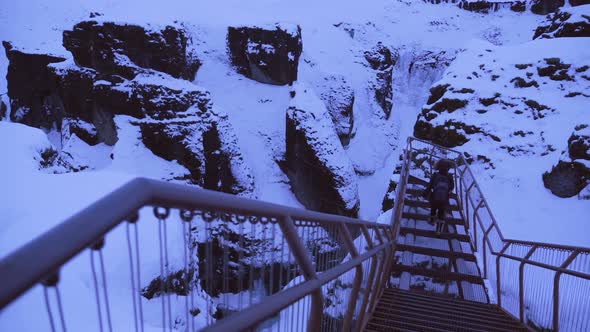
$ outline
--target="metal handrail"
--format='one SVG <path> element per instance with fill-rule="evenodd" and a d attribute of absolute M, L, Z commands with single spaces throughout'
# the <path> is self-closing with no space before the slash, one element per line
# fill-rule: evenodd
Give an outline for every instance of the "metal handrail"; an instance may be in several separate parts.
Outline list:
<path fill-rule="evenodd" d="M 97 243 L 116 226 L 126 221 L 137 219 L 136 211 L 143 206 L 157 206 L 169 208 L 221 211 L 264 217 L 275 218 L 297 263 L 301 268 L 304 281 L 293 287 L 270 296 L 268 301 L 256 304 L 234 315 L 231 320 L 221 320 L 208 328 L 213 331 L 223 331 L 230 325 L 232 330 L 244 330 L 255 326 L 306 295 L 312 297 L 308 326 L 308 330 L 315 331 L 320 327 L 323 305 L 321 287 L 352 269 L 356 269 L 355 284 L 343 326 L 351 326 L 352 312 L 355 308 L 362 275 L 362 263 L 382 252 L 390 258 L 395 236 L 391 226 L 348 217 L 328 214 L 278 205 L 217 192 L 160 181 L 138 178 L 121 187 L 37 238 L 0 261 L 0 272 L 4 284 L 0 289 L 0 309 L 5 307 L 33 286 L 51 277 L 57 282 L 60 268 L 78 254 Z M 315 273 L 314 265 L 294 226 L 294 220 L 304 220 L 308 222 L 318 222 L 323 225 L 338 225 L 348 252 L 353 253 L 351 259 L 319 274 Z M 346 225 L 376 230 L 381 229 L 386 239 L 366 252 L 357 255 L 352 238 Z M 372 294 L 371 303 L 382 286 L 380 281 Z M 362 322 L 358 322 L 355 328 L 359 329 Z M 368 232 L 363 232 L 369 242 Z M 378 230 L 377 235 L 382 240 Z"/>

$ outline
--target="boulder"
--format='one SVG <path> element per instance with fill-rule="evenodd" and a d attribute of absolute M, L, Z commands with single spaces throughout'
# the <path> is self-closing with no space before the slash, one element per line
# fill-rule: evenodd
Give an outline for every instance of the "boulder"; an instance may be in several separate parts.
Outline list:
<path fill-rule="evenodd" d="M 190 40 L 186 32 L 180 27 L 169 26 L 159 29 L 134 25 L 110 22 L 98 22 L 93 20 L 80 22 L 70 31 L 63 31 L 63 46 L 71 52 L 78 65 L 95 69 L 103 74 L 115 74 L 131 80 L 143 67 L 167 73 L 174 77 L 189 80 L 193 80 L 201 63 L 195 56 L 186 50 Z"/>
<path fill-rule="evenodd" d="M 552 168 L 551 171 L 543 174 L 543 184 L 555 195 L 564 198 L 573 197 L 582 191 L 590 182 L 590 167 L 586 164 L 574 161 L 562 161 L 560 160 L 557 165 Z"/>
<path fill-rule="evenodd" d="M 375 95 L 375 99 L 382 109 L 387 119 L 391 113 L 392 105 L 392 81 L 393 67 L 397 62 L 399 55 L 388 48 L 379 42 L 374 48 L 364 53 L 364 56 L 370 67 L 375 73 L 375 78 L 371 85 Z"/>
<path fill-rule="evenodd" d="M 51 106 L 49 98 L 54 92 L 54 86 L 49 73 L 48 64 L 62 62 L 66 59 L 56 55 L 36 53 L 16 48 L 11 43 L 4 41 L 3 44 L 9 62 L 7 75 L 8 95 L 10 99 L 11 109 L 10 120 L 39 128 L 49 129 L 53 127 L 56 116 Z"/>
<path fill-rule="evenodd" d="M 286 124 L 286 145 L 285 166 L 287 175 L 290 180 L 292 189 L 299 201 L 308 209 L 328 213 L 356 217 L 359 209 L 358 187 L 355 173 L 350 161 L 338 139 L 336 131 L 324 104 L 311 90 L 302 85 L 296 85 L 293 92 L 294 97 L 287 111 Z"/>
<path fill-rule="evenodd" d="M 536 14 L 543 15 L 545 15 L 549 13 L 554 12 L 559 8 L 564 6 L 565 2 L 564 0 L 531 0 L 531 11 Z"/>
<path fill-rule="evenodd" d="M 348 83 L 344 77 L 339 75 L 327 75 L 313 86 L 319 91 L 319 96 L 326 106 L 334 124 L 338 136 L 343 146 L 347 146 L 355 134 L 353 105 L 355 98 L 354 89 Z"/>
<path fill-rule="evenodd" d="M 533 39 L 542 38 L 576 37 L 590 37 L 590 6 L 584 6 L 585 11 L 580 11 L 579 8 L 574 8 L 560 9 L 556 12 L 548 16 L 548 19 L 536 29 Z"/>
<path fill-rule="evenodd" d="M 232 64 L 240 74 L 262 83 L 281 85 L 290 84 L 297 80 L 298 64 L 302 49 L 301 30 L 299 26 L 280 24 L 275 24 L 274 26 L 264 27 L 253 26 L 249 27 L 228 27 L 227 43 L 230 59 Z"/>
<path fill-rule="evenodd" d="M 575 127 L 574 131 L 568 140 L 568 145 L 567 150 L 563 154 L 563 158 L 550 171 L 543 174 L 543 181 L 546 188 L 550 189 L 553 194 L 559 197 L 572 197 L 579 194 L 585 188 L 590 184 L 590 127 L 586 124 L 582 124 Z"/>

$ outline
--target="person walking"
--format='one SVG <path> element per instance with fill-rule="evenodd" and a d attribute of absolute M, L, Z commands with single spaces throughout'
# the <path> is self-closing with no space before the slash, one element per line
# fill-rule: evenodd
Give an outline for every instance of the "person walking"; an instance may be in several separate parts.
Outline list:
<path fill-rule="evenodd" d="M 453 175 L 449 173 L 449 169 L 453 166 L 453 161 L 442 159 L 436 163 L 435 168 L 437 171 L 431 177 L 428 185 L 424 193 L 424 197 L 428 199 L 430 204 L 430 224 L 436 223 L 436 231 L 439 236 L 443 228 L 447 209 L 449 204 L 450 195 L 454 188 L 454 182 Z"/>

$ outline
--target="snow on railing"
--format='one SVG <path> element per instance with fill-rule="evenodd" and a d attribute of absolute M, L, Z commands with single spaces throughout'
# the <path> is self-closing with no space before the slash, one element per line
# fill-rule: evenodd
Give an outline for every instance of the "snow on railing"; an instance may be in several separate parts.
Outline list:
<path fill-rule="evenodd" d="M 415 138 L 409 138 L 407 151 L 421 152 L 412 157 L 428 155 L 412 162 L 419 164 L 425 178 L 432 174 L 432 166 L 439 159 L 450 159 L 456 162 L 455 177 L 459 206 L 469 232 L 472 250 L 478 254 L 478 262 L 490 287 L 487 292 L 493 292 L 498 305 L 524 323 L 536 329 L 551 329 L 555 331 L 581 331 L 590 330 L 590 249 L 586 248 L 517 240 L 505 239 L 479 186 L 469 165 L 461 152 L 440 146 Z M 424 167 L 423 162 L 429 163 Z"/>
<path fill-rule="evenodd" d="M 61 224 L 1 261 L 0 320 L 17 330 L 28 327 L 32 330 L 131 330 L 140 331 L 158 329 L 233 331 L 254 329 L 262 331 L 323 331 L 360 330 L 368 318 L 364 315 L 374 309 L 390 270 L 388 263 L 393 256 L 394 234 L 391 226 L 287 207 L 195 188 L 146 179 L 136 179 Z M 48 313 L 45 317 L 36 313 L 44 307 Z M 33 313 L 37 319 L 24 322 Z"/>

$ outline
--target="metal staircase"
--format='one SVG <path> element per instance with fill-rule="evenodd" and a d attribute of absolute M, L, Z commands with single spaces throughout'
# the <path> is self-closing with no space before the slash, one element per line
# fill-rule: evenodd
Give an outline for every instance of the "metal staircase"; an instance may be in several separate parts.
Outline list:
<path fill-rule="evenodd" d="M 467 162 L 461 153 L 410 137 L 404 151 L 389 225 L 292 208 L 181 185 L 145 179 L 136 179 L 93 204 L 0 261 L 0 330 L 23 330 L 30 317 L 46 322 L 46 328 L 35 326 L 35 331 L 121 330 L 240 331 L 514 331 L 522 330 L 590 331 L 590 249 L 585 248 L 507 239 L 503 235 Z M 435 162 L 440 158 L 454 160 L 455 190 L 443 232 L 438 235 L 429 223 L 429 207 L 421 194 Z"/>

